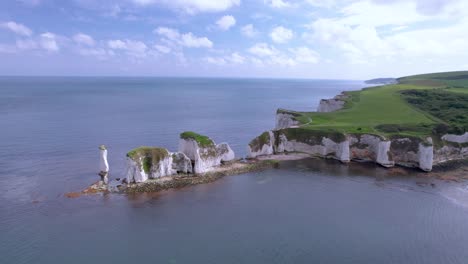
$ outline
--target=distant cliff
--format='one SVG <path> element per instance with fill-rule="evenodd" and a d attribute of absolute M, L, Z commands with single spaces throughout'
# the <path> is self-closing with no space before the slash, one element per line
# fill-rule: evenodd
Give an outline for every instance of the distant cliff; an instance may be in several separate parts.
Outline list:
<path fill-rule="evenodd" d="M 375 78 L 377 79 L 366 80 L 365 83 L 368 84 L 383 85 L 394 84 L 398 83 L 398 80 L 395 78 Z"/>

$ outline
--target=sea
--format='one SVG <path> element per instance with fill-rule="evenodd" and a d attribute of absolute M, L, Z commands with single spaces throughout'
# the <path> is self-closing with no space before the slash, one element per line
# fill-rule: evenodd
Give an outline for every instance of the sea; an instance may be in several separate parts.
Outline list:
<path fill-rule="evenodd" d="M 334 161 L 313 159 L 284 162 L 277 167 L 264 171 L 226 177 L 211 183 L 151 194 L 128 195 L 112 194 L 66 198 L 65 193 L 79 191 L 98 180 L 99 145 L 105 144 L 108 149 L 111 181 L 124 177 L 126 152 L 138 146 L 157 146 L 177 151 L 180 132 L 193 131 L 209 136 L 218 143 L 228 142 L 239 158 L 246 156 L 246 147 L 252 138 L 274 127 L 276 109 L 282 108 L 304 111 L 315 111 L 321 98 L 330 98 L 344 90 L 358 90 L 366 85 L 361 81 L 338 80 L 105 77 L 0 77 L 0 264 L 39 263 L 168 263 L 172 264 L 191 263 L 227 264 L 232 263 L 381 263 L 468 264 L 468 188 L 466 182 L 452 183 L 412 175 L 392 176 L 384 169 L 371 164 L 356 164 L 344 165 Z"/>

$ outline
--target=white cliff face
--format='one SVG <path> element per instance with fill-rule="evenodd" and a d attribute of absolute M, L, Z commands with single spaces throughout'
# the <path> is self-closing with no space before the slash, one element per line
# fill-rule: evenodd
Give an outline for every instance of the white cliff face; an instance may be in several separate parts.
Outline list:
<path fill-rule="evenodd" d="M 338 143 L 328 138 L 324 137 L 322 140 L 323 149 L 324 153 L 322 153 L 323 156 L 327 156 L 331 154 L 334 154 L 334 158 L 341 161 L 342 162 L 348 162 L 350 161 L 349 148 L 349 141 L 347 140 Z"/>
<path fill-rule="evenodd" d="M 300 123 L 296 120 L 295 120 L 293 115 L 284 113 L 277 113 L 276 118 L 276 124 L 275 129 L 280 129 L 293 127 L 297 127 L 299 124 Z"/>
<path fill-rule="evenodd" d="M 316 156 L 333 158 L 346 163 L 350 161 L 349 141 L 347 140 L 338 143 L 326 137 L 323 137 L 320 144 L 316 144 L 312 145 L 304 142 L 299 142 L 296 140 L 288 140 L 284 134 L 280 134 L 278 138 L 279 138 L 278 143 L 276 147 L 276 153 L 291 152 L 298 152 L 305 153 Z"/>
<path fill-rule="evenodd" d="M 172 166 L 173 171 L 177 172 L 178 173 L 191 173 L 193 172 L 191 160 L 185 154 L 180 152 L 171 153 L 173 161 Z"/>
<path fill-rule="evenodd" d="M 346 94 L 342 93 L 338 95 L 331 99 L 322 99 L 319 104 L 317 111 L 318 112 L 333 112 L 339 110 L 343 108 L 345 104 L 345 100 L 349 97 Z"/>
<path fill-rule="evenodd" d="M 468 147 L 460 147 L 448 145 L 446 145 L 442 147 L 434 150 L 434 164 L 437 164 L 453 160 L 462 159 L 464 159 L 468 158 Z"/>
<path fill-rule="evenodd" d="M 325 136 L 319 136 L 311 134 L 311 139 L 305 138 L 303 142 L 288 139 L 286 135 L 279 130 L 274 133 L 279 133 L 278 138 L 278 142 L 269 141 L 254 152 L 253 153 L 249 145 L 250 157 L 254 157 L 289 152 L 299 152 L 326 158 L 333 158 L 345 162 L 352 160 L 363 161 L 371 161 L 386 167 L 392 167 L 397 164 L 402 166 L 419 168 L 425 171 L 431 171 L 434 164 L 438 163 L 435 158 L 434 153 L 434 149 L 431 138 L 427 138 L 425 143 L 416 138 L 400 138 L 389 140 L 379 136 L 367 134 L 359 135 L 348 135 L 346 140 L 341 142 L 337 142 Z M 446 155 L 459 158 L 464 155 L 468 156 L 468 147 L 463 148 L 451 149 L 444 147 L 444 151 Z M 272 138 L 275 138 L 271 130 L 268 135 Z"/>
<path fill-rule="evenodd" d="M 162 177 L 169 176 L 176 174 L 176 172 L 173 168 L 172 156 L 169 156 L 162 159 L 155 163 L 153 163 L 149 171 L 147 173 L 144 169 L 143 162 L 143 158 L 140 158 L 136 161 L 131 158 L 127 157 L 127 168 L 126 177 L 128 182 L 134 182 L 139 183 L 147 181 L 149 179 L 154 179 Z"/>
<path fill-rule="evenodd" d="M 169 155 L 163 159 L 158 162 L 153 164 L 150 170 L 149 177 L 150 179 L 154 179 L 162 177 L 169 176 L 176 174 L 176 170 L 175 172 L 172 167 L 173 162 L 172 155 Z"/>
<path fill-rule="evenodd" d="M 317 110 L 317 112 L 333 112 L 339 110 L 343 108 L 345 103 L 344 101 L 337 99 L 322 99 L 319 104 L 319 106 Z"/>
<path fill-rule="evenodd" d="M 127 157 L 127 165 L 126 178 L 128 183 L 134 182 L 139 183 L 147 181 L 149 179 L 156 179 L 162 177 L 171 176 L 175 175 L 179 173 L 192 173 L 192 163 L 190 159 L 183 153 L 178 152 L 176 153 L 170 153 L 166 150 L 164 151 L 168 154 L 158 160 L 154 160 L 152 156 L 148 155 L 144 155 L 131 158 L 132 157 Z M 150 164 L 149 168 L 146 168 L 149 171 L 145 171 L 144 162 L 145 164 L 145 159 L 149 159 Z"/>
<path fill-rule="evenodd" d="M 390 167 L 394 166 L 394 162 L 391 158 L 390 151 L 391 142 L 384 139 L 378 136 L 369 134 L 364 134 L 357 136 L 349 136 L 351 145 L 350 149 L 351 153 L 351 159 L 358 161 L 370 161 L 375 162 L 385 167 Z"/>
<path fill-rule="evenodd" d="M 274 135 L 272 131 L 268 131 L 268 137 L 266 142 L 256 143 L 253 142 L 247 146 L 247 157 L 250 158 L 255 158 L 259 156 L 271 155 L 274 154 L 274 146 L 275 144 Z"/>
<path fill-rule="evenodd" d="M 100 152 L 100 157 L 99 168 L 100 172 L 103 172 L 108 173 L 109 171 L 109 165 L 107 159 L 107 149 L 102 149 L 101 147 Z"/>
<path fill-rule="evenodd" d="M 194 163 L 194 167 L 193 172 L 197 174 L 205 173 L 211 171 L 216 167 L 221 165 L 221 162 L 230 161 L 234 159 L 235 155 L 233 151 L 227 143 L 222 143 L 218 145 L 213 144 L 213 145 L 205 147 L 200 147 L 196 141 L 192 139 L 180 139 L 179 144 L 179 152 L 185 153 L 190 160 Z"/>
<path fill-rule="evenodd" d="M 138 165 L 136 160 L 135 161 L 129 157 L 127 157 L 127 163 L 126 178 L 128 183 L 136 182 L 137 183 L 145 182 L 149 178 L 147 173 L 145 173 L 142 166 Z M 141 160 L 137 161 L 140 162 L 141 164 Z"/>
<path fill-rule="evenodd" d="M 397 165 L 405 167 L 418 168 L 419 166 L 419 156 L 418 154 L 420 141 L 414 138 L 409 138 L 403 137 L 405 138 L 396 138 L 392 139 L 391 144 L 391 152 L 394 160 Z"/>
<path fill-rule="evenodd" d="M 468 132 L 464 133 L 466 134 L 461 135 L 447 134 L 442 137 L 443 140 L 456 143 L 460 143 L 460 144 L 464 143 L 468 143 Z"/>
<path fill-rule="evenodd" d="M 382 141 L 378 143 L 378 147 L 377 154 L 376 162 L 381 165 L 385 167 L 393 167 L 395 163 L 393 162 L 395 161 L 391 161 L 389 155 L 390 151 L 391 143 L 390 141 Z"/>
<path fill-rule="evenodd" d="M 421 143 L 419 144 L 418 157 L 419 168 L 424 171 L 432 171 L 433 166 L 434 154 L 434 150 L 432 145 L 425 145 Z"/>
<path fill-rule="evenodd" d="M 216 147 L 218 154 L 219 157 L 221 162 L 226 162 L 231 161 L 235 159 L 235 154 L 234 152 L 227 143 L 221 143 L 216 146 Z"/>

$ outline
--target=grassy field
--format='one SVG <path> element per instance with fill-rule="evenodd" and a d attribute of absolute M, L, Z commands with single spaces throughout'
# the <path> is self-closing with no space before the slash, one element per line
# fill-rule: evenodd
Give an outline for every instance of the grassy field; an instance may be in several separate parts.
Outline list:
<path fill-rule="evenodd" d="M 468 117 L 466 122 L 461 116 L 468 116 L 468 100 L 465 100 L 468 93 L 468 72 L 452 72 L 405 77 L 399 79 L 400 84 L 368 88 L 355 92 L 348 93 L 351 95 L 344 109 L 330 113 L 318 113 L 314 112 L 304 113 L 298 118 L 303 124 L 303 128 L 315 130 L 333 130 L 348 133 L 372 133 L 386 135 L 398 133 L 416 136 L 426 136 L 432 134 L 435 127 L 440 125 L 464 127 L 468 127 Z M 414 97 L 409 98 L 407 91 L 431 91 L 430 93 L 420 92 L 409 93 Z M 460 117 L 456 120 L 452 118 L 448 120 L 449 114 Z M 451 105 L 452 101 L 457 103 Z"/>

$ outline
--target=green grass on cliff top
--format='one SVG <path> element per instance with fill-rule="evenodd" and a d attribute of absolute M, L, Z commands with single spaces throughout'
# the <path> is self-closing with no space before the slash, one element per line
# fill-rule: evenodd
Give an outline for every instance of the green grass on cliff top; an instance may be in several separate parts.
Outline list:
<path fill-rule="evenodd" d="M 198 143 L 200 147 L 205 147 L 214 146 L 214 142 L 208 137 L 191 131 L 187 131 L 180 134 L 180 136 L 181 139 L 190 139 L 194 140 Z"/>
<path fill-rule="evenodd" d="M 427 105 L 440 105 L 441 98 L 437 98 L 440 101 L 428 102 L 429 99 L 420 98 L 427 101 L 420 105 L 408 103 L 407 99 L 402 95 L 402 91 L 409 90 L 434 90 L 460 95 L 468 93 L 468 72 L 452 72 L 450 73 L 443 73 L 413 76 L 398 79 L 400 84 L 367 88 L 360 91 L 347 92 L 350 96 L 346 104 L 344 109 L 335 112 L 327 113 L 320 113 L 314 112 L 306 113 L 302 113 L 302 116 L 297 118 L 303 124 L 302 128 L 323 130 L 326 129 L 332 129 L 347 133 L 359 133 L 392 134 L 388 131 L 382 131 L 381 127 L 394 127 L 401 134 L 420 136 L 430 135 L 434 127 L 439 124 L 454 125 L 437 117 L 437 111 L 426 111 Z M 457 113 L 468 115 L 467 109 L 456 109 Z M 452 111 L 452 109 L 441 108 L 440 111 Z M 454 124 L 463 126 L 465 124 Z M 311 117 L 312 122 L 308 123 Z"/>

